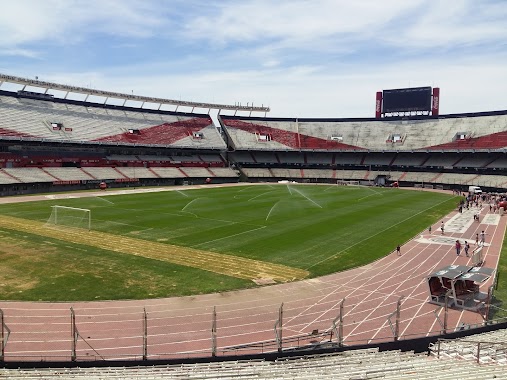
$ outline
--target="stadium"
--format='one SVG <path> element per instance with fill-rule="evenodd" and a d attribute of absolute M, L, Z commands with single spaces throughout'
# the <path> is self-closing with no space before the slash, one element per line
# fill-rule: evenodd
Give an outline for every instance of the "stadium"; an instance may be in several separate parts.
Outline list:
<path fill-rule="evenodd" d="M 424 87 L 378 91 L 373 118 L 314 119 L 268 117 L 269 107 L 187 102 L 84 88 L 0 74 L 0 229 L 3 247 L 2 299 L 0 303 L 2 377 L 160 378 L 164 376 L 195 378 L 374 378 L 435 378 L 435 374 L 456 378 L 455 368 L 467 368 L 470 378 L 488 377 L 507 378 L 502 367 L 507 361 L 502 303 L 501 256 L 506 226 L 504 197 L 507 187 L 507 111 L 440 115 L 438 88 Z M 471 254 L 455 253 L 455 240 L 472 244 Z M 456 207 L 473 189 L 481 189 L 462 211 Z M 210 110 L 219 111 L 215 121 Z"/>

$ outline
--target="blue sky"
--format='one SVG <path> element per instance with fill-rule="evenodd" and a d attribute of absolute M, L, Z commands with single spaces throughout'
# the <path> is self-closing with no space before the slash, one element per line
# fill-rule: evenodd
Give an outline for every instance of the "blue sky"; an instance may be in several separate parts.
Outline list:
<path fill-rule="evenodd" d="M 355 0 L 262 1 L 146 0 L 0 0 L 0 69 L 1 73 L 106 90 L 182 100 L 234 104 L 238 102 L 269 105 L 272 111 L 267 115 L 285 117 L 374 117 L 375 92 L 384 89 L 423 86 L 441 87 L 441 113 L 468 112 L 507 109 L 507 2 L 503 0 Z"/>

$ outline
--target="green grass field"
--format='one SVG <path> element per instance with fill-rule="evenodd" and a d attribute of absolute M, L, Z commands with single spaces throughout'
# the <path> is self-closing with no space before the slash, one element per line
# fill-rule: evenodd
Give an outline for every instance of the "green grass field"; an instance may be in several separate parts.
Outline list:
<path fill-rule="evenodd" d="M 457 198 L 444 194 L 396 189 L 325 185 L 262 185 L 168 191 L 164 192 L 29 202 L 0 206 L 0 298 L 6 300 L 36 300 L 57 301 L 111 299 L 136 299 L 208 293 L 259 286 L 252 281 L 257 275 L 284 281 L 284 274 L 290 279 L 319 276 L 366 264 L 383 256 L 425 229 L 455 207 Z M 92 231 L 43 226 L 50 216 L 52 204 L 92 210 Z"/>

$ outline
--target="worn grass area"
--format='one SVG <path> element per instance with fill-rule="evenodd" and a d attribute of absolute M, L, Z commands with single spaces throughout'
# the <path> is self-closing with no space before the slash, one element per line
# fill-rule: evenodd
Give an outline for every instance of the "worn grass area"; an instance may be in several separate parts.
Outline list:
<path fill-rule="evenodd" d="M 154 193 L 53 200 L 0 206 L 0 289 L 0 299 L 53 300 L 131 299 L 207 293 L 254 286 L 253 278 L 272 278 L 278 282 L 323 275 L 365 264 L 381 257 L 392 251 L 398 243 L 403 243 L 449 212 L 455 205 L 456 199 L 448 195 L 421 191 L 333 186 L 269 185 L 199 189 Z M 50 215 L 52 204 L 92 209 L 92 231 L 44 226 Z"/>

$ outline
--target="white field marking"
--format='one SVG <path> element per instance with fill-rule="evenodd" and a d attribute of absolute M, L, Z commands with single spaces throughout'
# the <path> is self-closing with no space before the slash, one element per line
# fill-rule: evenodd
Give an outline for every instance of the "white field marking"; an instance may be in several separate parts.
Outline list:
<path fill-rule="evenodd" d="M 146 232 L 147 231 L 154 230 L 154 228 L 147 228 L 145 229 L 144 229 L 136 231 L 132 231 L 127 233 L 128 234 L 134 235 Z"/>
<path fill-rule="evenodd" d="M 331 189 L 335 189 L 339 186 L 337 185 L 331 185 L 327 187 L 324 191 L 325 192 Z"/>
<path fill-rule="evenodd" d="M 239 193 L 247 190 L 251 190 L 254 188 L 250 185 L 244 185 L 242 186 L 246 186 L 246 187 L 236 192 Z M 270 185 L 264 184 L 259 184 L 259 186 L 268 186 L 266 187 L 271 188 L 273 189 L 274 187 Z"/>
<path fill-rule="evenodd" d="M 266 192 L 265 192 L 258 195 L 254 197 L 247 200 L 248 201 L 254 200 L 255 199 L 266 194 L 273 192 L 275 190 L 271 190 Z"/>
<path fill-rule="evenodd" d="M 369 236 L 353 244 L 338 252 L 334 255 L 319 261 L 316 263 L 304 269 L 306 269 L 307 270 L 315 266 L 320 264 L 333 258 L 335 258 L 343 252 L 355 246 L 360 244 L 369 239 L 373 237 L 381 234 L 388 230 L 401 224 L 403 224 L 407 221 L 418 215 L 443 203 L 447 202 L 447 200 L 444 200 L 438 204 L 430 207 L 415 214 L 410 216 L 403 220 L 395 224 L 390 226 L 379 232 L 373 235 L 369 235 Z"/>
<path fill-rule="evenodd" d="M 436 268 L 441 266 L 441 262 L 444 261 L 444 258 L 448 257 L 453 249 L 453 247 L 449 247 L 444 255 L 442 255 L 441 259 L 436 263 L 433 266 L 428 272 L 428 273 L 432 273 Z M 429 336 L 435 325 L 437 321 L 436 318 L 435 320 L 432 324 L 429 331 L 425 336 Z M 403 332 L 406 331 L 414 319 L 418 316 L 416 312 L 413 318 L 411 318 L 409 323 Z M 421 309 L 425 304 L 425 303 L 420 305 Z M 457 258 L 453 260 L 453 264 L 455 262 Z M 441 244 L 442 247 L 445 244 Z M 434 254 L 437 251 L 433 251 Z M 472 259 L 470 258 L 468 261 Z M 426 296 L 426 300 L 427 302 L 427 298 Z"/>
<path fill-rule="evenodd" d="M 417 285 L 413 287 L 411 292 L 403 298 L 401 305 L 408 299 L 411 298 L 416 291 L 425 281 L 425 279 L 421 279 L 421 280 Z M 393 296 L 395 292 L 399 290 L 402 285 L 408 281 L 413 279 L 413 277 L 410 277 L 399 283 L 395 289 L 387 296 Z M 369 339 L 368 343 L 375 339 L 376 335 L 387 325 L 387 319 L 377 330 L 377 332 Z M 413 267 L 412 274 L 426 262 L 428 259 L 434 255 L 427 255 L 425 260 L 423 260 L 420 264 Z M 417 245 L 410 250 L 405 254 L 409 254 L 412 250 L 417 249 Z M 382 306 L 383 302 L 382 302 L 371 312 L 373 313 L 378 307 Z M 364 322 L 371 314 L 371 313 L 362 321 Z M 418 313 L 416 313 L 412 319 L 416 317 Z M 422 302 L 421 307 L 425 304 Z M 421 252 L 420 250 L 415 252 Z M 416 255 L 419 256 L 420 253 Z M 407 326 L 405 330 L 409 327 Z"/>
<path fill-rule="evenodd" d="M 108 223 L 122 225 L 139 228 L 142 228 L 146 226 L 141 226 L 132 224 L 119 222 L 115 221 L 99 219 L 94 219 L 94 221 L 99 221 L 107 224 Z"/>
<path fill-rule="evenodd" d="M 426 336 L 430 336 L 431 334 L 431 332 L 435 326 L 435 325 L 437 322 L 436 318 L 435 317 L 435 321 L 431 324 L 430 329 L 426 335 Z M 437 314 L 439 318 L 441 314 L 444 309 L 444 307 L 441 307 L 440 308 Z M 435 305 L 435 307 L 439 307 L 438 305 Z"/>
<path fill-rule="evenodd" d="M 377 195 L 384 195 L 381 193 L 376 192 L 373 194 L 371 194 L 367 196 L 363 197 L 359 199 L 358 198 L 356 202 L 358 202 L 369 197 Z"/>
<path fill-rule="evenodd" d="M 368 319 L 369 316 L 379 307 L 380 307 L 388 296 L 393 295 L 394 291 L 390 293 L 386 293 L 377 298 L 378 299 L 384 300 L 374 307 L 366 310 L 371 310 L 367 317 L 358 322 L 356 326 L 347 337 L 353 333 L 359 326 L 361 324 Z M 418 268 L 422 266 L 424 263 L 423 261 L 414 267 L 409 267 L 409 263 L 410 265 L 413 260 L 416 260 L 416 257 L 412 257 L 408 262 L 401 266 L 396 269 L 395 273 L 399 275 L 401 271 L 408 267 L 410 273 L 413 277 L 414 272 L 416 272 Z M 377 294 L 379 289 L 391 280 L 393 276 L 391 275 L 387 279 L 377 282 L 372 282 L 368 281 L 363 284 L 364 285 L 368 284 L 369 285 L 379 284 L 374 291 L 368 291 L 369 296 L 374 293 Z M 343 298 L 351 297 L 350 296 L 355 293 L 362 290 L 362 285 L 358 287 L 354 287 L 352 292 Z M 359 305 L 363 304 L 362 300 L 361 302 L 357 303 L 353 308 L 346 313 L 347 317 L 353 314 L 353 310 Z M 318 318 L 308 324 L 305 328 L 313 324 L 321 318 L 325 314 L 329 311 L 325 310 Z M 402 286 L 404 282 L 412 280 L 412 277 L 408 277 L 406 280 L 399 284 L 395 291 Z M 371 302 L 375 299 L 369 299 L 365 302 Z M 336 303 L 332 309 L 336 308 L 339 303 Z M 429 259 L 429 256 L 428 256 L 425 261 Z M 364 311 L 360 314 L 364 315 Z"/>
<path fill-rule="evenodd" d="M 498 224 L 496 224 L 494 228 L 494 232 L 491 234 L 485 234 L 491 236 L 491 242 L 493 239 L 493 237 L 496 233 L 499 228 L 500 224 L 499 222 Z M 505 236 L 507 229 L 505 228 L 503 228 L 502 233 L 502 239 L 499 241 L 503 242 L 505 240 Z M 498 268 L 498 263 L 500 256 L 500 254 L 498 254 L 496 260 L 496 264 L 495 262 L 494 268 Z M 485 262 L 489 252 L 489 249 L 487 249 L 486 252 L 483 257 L 483 261 Z M 492 243 L 486 243 L 483 245 L 488 246 L 492 245 L 490 244 Z"/>
<path fill-rule="evenodd" d="M 346 284 L 338 284 L 338 286 L 332 290 L 331 290 L 320 298 L 320 299 L 309 305 L 299 313 L 285 322 L 288 323 L 299 317 L 305 313 L 309 310 L 317 305 L 320 305 L 325 299 L 342 290 L 346 287 Z M 361 271 L 351 278 L 348 282 L 349 283 L 371 270 L 369 267 L 363 267 Z M 391 264 L 387 263 L 386 262 L 386 266 Z M 335 306 L 340 303 L 336 303 Z M 353 288 L 356 289 L 358 288 Z"/>
<path fill-rule="evenodd" d="M 236 192 L 239 193 L 240 193 L 246 190 L 251 190 L 254 188 L 251 186 L 247 186 L 249 187 L 246 187 Z M 242 195 L 234 195 L 233 199 L 241 199 L 242 197 Z M 274 188 L 271 186 L 269 186 L 269 188 Z M 258 190 L 257 188 L 256 190 Z"/>
<path fill-rule="evenodd" d="M 271 208 L 268 213 L 265 219 L 267 221 L 271 213 L 275 207 L 280 201 L 281 203 L 281 200 L 278 200 Z"/>
<path fill-rule="evenodd" d="M 502 237 L 501 241 L 504 241 L 505 236 L 506 232 L 507 229 L 504 228 L 502 233 Z M 492 267 L 497 268 L 498 268 L 498 263 L 500 256 L 501 255 L 497 255 L 496 262 L 494 266 Z M 495 235 L 496 232 L 499 227 L 499 225 L 496 225 L 495 227 L 495 231 L 492 235 L 492 236 Z M 483 257 L 485 262 L 486 258 L 486 257 L 489 251 L 489 250 L 490 249 L 486 250 L 486 254 Z M 433 329 L 433 327 L 436 323 L 436 319 L 431 326 Z M 470 256 L 470 259 L 467 261 L 470 262 L 471 258 Z M 451 248 L 448 250 L 450 251 L 453 249 Z M 464 311 L 465 310 L 462 310 L 462 314 Z M 475 244 L 475 239 L 474 242 Z M 440 314 L 441 310 L 439 313 Z"/>
<path fill-rule="evenodd" d="M 385 192 L 383 191 L 373 190 L 375 189 L 371 186 L 365 186 L 367 189 L 375 193 L 380 194 L 378 195 L 384 195 L 383 193 Z"/>
<path fill-rule="evenodd" d="M 376 328 L 375 328 L 367 330 L 363 330 L 353 335 L 352 337 L 361 334 L 372 332 L 376 330 Z M 440 330 L 430 330 L 426 335 L 426 336 L 435 335 L 440 335 Z M 421 317 L 428 316 L 433 314 L 433 310 L 425 313 L 421 314 Z M 414 334 L 418 336 L 423 336 L 418 332 Z M 378 318 L 386 317 L 389 314 L 386 314 Z M 401 322 L 405 322 L 405 320 L 401 318 Z M 347 326 L 351 326 L 347 324 L 343 326 L 349 327 Z M 361 340 L 363 341 L 367 338 L 363 338 Z M 351 342 L 354 342 L 353 338 Z M 450 329 L 451 328 L 447 329 L 450 330 Z"/>
<path fill-rule="evenodd" d="M 441 256 L 440 260 L 432 266 L 432 267 L 428 269 L 428 273 L 432 273 L 435 269 L 436 268 L 440 266 L 442 261 L 444 261 L 447 256 L 448 258 L 449 249 L 446 253 L 445 255 Z M 408 320 L 410 321 L 407 325 L 407 326 L 403 331 L 401 335 L 404 335 L 404 333 L 410 326 L 410 325 L 415 318 L 417 318 L 417 312 L 413 317 Z M 424 303 L 421 303 L 421 304 L 418 311 L 425 305 L 428 298 L 427 297 L 424 299 Z M 436 252 L 434 249 L 432 254 L 433 256 Z M 425 282 L 425 278 L 420 282 Z M 414 298 L 409 296 L 405 298 Z M 381 328 L 386 326 L 385 325 L 385 321 L 384 324 Z M 410 295 L 414 294 L 412 292 Z M 418 240 L 413 240 L 414 241 L 418 242 L 416 241 Z M 415 287 L 414 290 L 415 292 Z"/>
<path fill-rule="evenodd" d="M 115 208 L 120 210 L 137 211 L 148 211 L 152 213 L 155 212 L 159 214 L 175 216 L 184 218 L 189 216 L 185 215 L 177 214 L 182 212 L 185 214 L 192 214 L 195 218 L 205 220 L 216 221 L 225 223 L 230 224 L 239 224 L 256 227 L 260 227 L 259 225 L 238 221 L 225 220 L 213 218 L 203 217 L 188 211 L 176 211 L 179 213 L 162 212 L 157 209 L 143 209 L 123 208 Z"/>
<path fill-rule="evenodd" d="M 188 195 L 182 191 L 180 190 L 173 190 L 176 192 L 186 197 L 189 197 L 189 195 Z"/>
<path fill-rule="evenodd" d="M 293 195 L 292 191 L 291 190 L 291 189 L 288 184 L 286 186 L 288 191 L 290 195 Z"/>
<path fill-rule="evenodd" d="M 298 190 L 299 189 L 294 188 L 293 190 L 295 191 L 302 196 L 320 208 L 321 208 L 323 207 L 319 205 L 319 204 L 314 201 Z"/>
<path fill-rule="evenodd" d="M 115 203 L 106 199 L 101 196 L 97 196 L 93 197 L 96 199 L 100 199 L 100 200 L 110 204 L 113 204 L 114 206 Z M 86 199 L 85 197 L 84 199 Z"/>
<path fill-rule="evenodd" d="M 453 251 L 454 251 L 454 247 L 449 247 L 447 251 L 443 256 L 443 257 L 447 257 L 452 254 L 453 256 L 454 257 L 455 257 L 451 264 L 455 264 L 457 257 Z M 432 324 L 429 331 L 432 331 L 434 327 L 437 322 L 437 320 L 435 319 Z M 442 307 L 441 310 L 439 311 L 439 315 L 443 309 Z M 428 272 L 430 273 L 434 270 L 430 271 Z M 438 307 L 438 305 L 434 305 L 437 307 Z M 436 265 L 433 267 L 436 268 Z M 441 265 L 439 264 L 438 264 L 439 266 Z M 441 259 L 440 261 L 442 261 Z"/>
<path fill-rule="evenodd" d="M 394 274 L 398 273 L 406 267 L 408 267 L 411 262 L 419 258 L 417 257 L 413 257 L 401 266 L 397 267 L 395 272 L 394 270 Z M 383 280 L 376 290 L 370 291 L 370 295 L 374 293 L 382 286 L 389 281 L 391 281 L 394 276 L 395 275 L 391 275 L 388 279 Z M 350 333 L 344 339 L 348 338 L 368 317 L 362 319 Z M 357 304 L 350 310 L 344 316 L 349 316 L 353 314 L 354 309 L 363 302 L 359 302 L 361 303 Z M 348 296 L 355 293 L 363 287 L 361 286 L 352 291 Z M 367 281 L 362 285 L 371 285 L 372 283 L 371 281 Z M 408 269 L 413 273 L 414 271 L 412 267 Z M 378 272 L 379 277 L 383 272 Z M 376 306 L 373 310 L 375 310 L 380 306 Z M 373 311 L 367 315 L 370 316 L 373 312 Z M 420 267 L 422 263 L 415 268 Z M 380 282 L 375 282 L 372 284 L 376 284 Z M 406 280 L 407 282 L 410 278 Z M 381 297 L 384 299 L 386 297 Z"/>
<path fill-rule="evenodd" d="M 266 228 L 268 226 L 262 226 L 257 228 L 245 231 L 231 235 L 223 237 L 216 239 L 210 240 L 205 242 L 190 246 L 191 248 L 196 247 L 210 243 L 226 239 L 230 238 L 255 231 Z"/>

